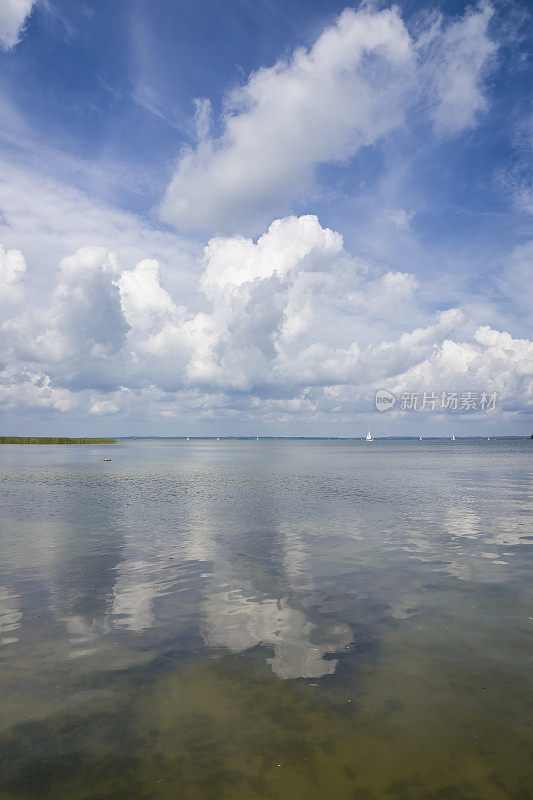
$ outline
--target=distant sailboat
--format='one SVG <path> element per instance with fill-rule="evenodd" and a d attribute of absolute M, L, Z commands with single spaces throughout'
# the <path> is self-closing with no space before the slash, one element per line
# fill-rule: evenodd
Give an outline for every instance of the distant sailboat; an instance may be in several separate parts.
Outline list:
<path fill-rule="evenodd" d="M 419 440 L 421 441 L 422 440 L 422 436 L 419 436 Z"/>
<path fill-rule="evenodd" d="M 369 430 L 366 437 L 366 441 L 369 442 L 374 440 L 372 435 L 370 431 Z"/>
<path fill-rule="evenodd" d="M 190 441 L 190 437 L 188 437 L 187 436 L 186 441 Z"/>
<path fill-rule="evenodd" d="M 455 441 L 455 437 L 456 438 L 454 434 L 452 434 L 451 440 Z"/>

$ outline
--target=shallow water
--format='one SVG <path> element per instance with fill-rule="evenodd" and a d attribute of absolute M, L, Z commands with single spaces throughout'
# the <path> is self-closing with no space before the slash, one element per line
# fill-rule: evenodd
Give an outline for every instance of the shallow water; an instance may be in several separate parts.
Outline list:
<path fill-rule="evenodd" d="M 4 800 L 79 799 L 288 800 L 493 800 L 532 798 L 532 543 L 530 487 L 532 441 L 186 441 L 124 441 L 114 446 L 1 446 L 0 451 L 0 798 Z"/>

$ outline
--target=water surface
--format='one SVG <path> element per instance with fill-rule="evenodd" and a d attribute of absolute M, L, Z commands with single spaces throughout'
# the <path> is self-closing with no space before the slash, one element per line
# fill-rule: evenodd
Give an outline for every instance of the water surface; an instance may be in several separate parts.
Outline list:
<path fill-rule="evenodd" d="M 309 798 L 349 800 L 527 800 L 533 796 L 531 663 L 533 619 L 531 576 L 533 534 L 530 511 L 531 447 L 530 441 L 195 441 L 127 441 L 105 446 L 1 446 L 0 451 L 0 799 L 5 800 L 119 800 L 123 798 L 203 800 L 305 800 Z"/>

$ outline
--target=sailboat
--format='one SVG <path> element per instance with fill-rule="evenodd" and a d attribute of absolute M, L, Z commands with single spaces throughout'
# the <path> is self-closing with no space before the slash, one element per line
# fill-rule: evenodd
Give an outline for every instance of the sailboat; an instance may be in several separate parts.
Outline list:
<path fill-rule="evenodd" d="M 455 441 L 455 437 L 456 438 L 454 434 L 452 434 L 451 440 Z"/>
<path fill-rule="evenodd" d="M 373 441 L 374 440 L 372 435 L 370 431 L 369 430 L 366 437 L 366 441 L 369 442 Z"/>
<path fill-rule="evenodd" d="M 186 437 L 186 441 L 190 441 L 190 437 Z"/>
<path fill-rule="evenodd" d="M 419 440 L 421 441 L 422 440 L 422 436 L 419 436 Z"/>

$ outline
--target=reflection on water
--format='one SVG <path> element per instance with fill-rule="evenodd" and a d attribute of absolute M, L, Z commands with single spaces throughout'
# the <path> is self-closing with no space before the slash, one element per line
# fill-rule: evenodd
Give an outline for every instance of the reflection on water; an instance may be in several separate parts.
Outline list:
<path fill-rule="evenodd" d="M 156 441 L 123 443 L 105 448 L 106 464 L 100 447 L 3 447 L 0 451 L 0 687 L 3 699 L 0 720 L 0 798 L 58 798 L 360 798 L 454 799 L 529 798 L 532 618 L 531 591 L 530 442 L 375 442 L 371 450 L 362 442 Z"/>
<path fill-rule="evenodd" d="M 17 603 L 17 596 L 2 586 L 0 586 L 0 645 L 7 645 L 18 641 L 18 636 L 13 634 L 21 626 L 22 613 L 19 611 Z"/>

